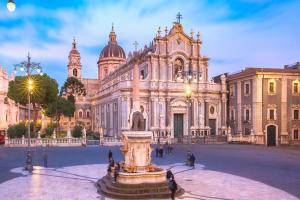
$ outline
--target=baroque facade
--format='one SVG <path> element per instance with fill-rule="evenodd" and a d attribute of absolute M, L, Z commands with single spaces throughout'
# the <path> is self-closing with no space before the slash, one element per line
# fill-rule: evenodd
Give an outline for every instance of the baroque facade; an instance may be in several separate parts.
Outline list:
<path fill-rule="evenodd" d="M 0 131 L 6 131 L 9 125 L 14 124 L 19 122 L 20 112 L 19 106 L 12 100 L 7 97 L 9 81 L 14 79 L 14 77 L 9 76 L 8 72 L 5 70 L 0 66 Z"/>
<path fill-rule="evenodd" d="M 165 29 L 163 34 L 159 28 L 156 36 L 150 44 L 141 50 L 129 53 L 127 59 L 125 52 L 122 47 L 118 45 L 114 28 L 110 31 L 108 44 L 101 51 L 98 62 L 98 79 L 84 79 L 81 75 L 80 55 L 76 47 L 76 42 L 74 41 L 69 57 L 68 75 L 76 77 L 82 81 L 87 88 L 87 97 L 77 97 L 75 120 L 84 121 L 89 128 L 95 132 L 102 132 L 107 136 L 121 136 L 121 132 L 130 129 L 130 117 L 133 107 L 133 90 L 135 86 L 133 82 L 133 66 L 138 64 L 139 74 L 139 92 L 141 109 L 144 116 L 146 129 L 154 132 L 155 136 L 164 136 L 169 135 L 175 138 L 180 138 L 188 135 L 189 130 L 191 135 L 225 135 L 227 131 L 226 122 L 227 91 L 226 84 L 226 79 L 224 75 L 220 77 L 220 82 L 216 83 L 208 78 L 208 68 L 209 58 L 202 54 L 201 47 L 200 32 L 195 37 L 193 31 L 187 36 L 179 19 L 170 30 Z M 185 96 L 185 87 L 189 81 L 192 92 L 190 102 Z"/>
<path fill-rule="evenodd" d="M 240 72 L 228 75 L 229 94 L 229 98 L 228 120 L 232 134 L 238 134 L 247 135 L 254 134 L 256 144 L 264 144 L 270 146 L 274 146 L 282 144 L 300 144 L 300 62 L 290 66 L 285 66 L 285 69 L 271 68 L 247 68 Z"/>

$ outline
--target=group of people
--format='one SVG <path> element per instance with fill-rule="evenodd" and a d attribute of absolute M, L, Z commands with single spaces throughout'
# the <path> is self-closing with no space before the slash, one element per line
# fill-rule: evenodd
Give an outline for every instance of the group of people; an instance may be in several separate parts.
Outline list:
<path fill-rule="evenodd" d="M 162 158 L 164 153 L 164 149 L 166 149 L 166 154 L 170 155 L 171 154 L 173 153 L 173 148 L 171 144 L 171 142 L 166 142 L 165 145 L 163 145 L 161 144 L 159 139 L 158 138 L 158 142 L 156 146 L 156 157 L 158 157 Z"/>

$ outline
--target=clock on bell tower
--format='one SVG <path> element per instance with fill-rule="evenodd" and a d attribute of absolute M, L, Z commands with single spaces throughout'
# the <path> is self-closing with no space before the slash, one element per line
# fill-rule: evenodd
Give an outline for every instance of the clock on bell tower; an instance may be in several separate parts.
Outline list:
<path fill-rule="evenodd" d="M 72 45 L 72 47 L 71 51 L 70 51 L 68 59 L 69 59 L 68 68 L 68 77 L 72 77 L 73 76 L 77 78 L 77 79 L 81 79 L 81 66 L 82 68 L 80 61 L 80 54 L 78 50 L 77 49 L 77 44 L 74 37 Z"/>

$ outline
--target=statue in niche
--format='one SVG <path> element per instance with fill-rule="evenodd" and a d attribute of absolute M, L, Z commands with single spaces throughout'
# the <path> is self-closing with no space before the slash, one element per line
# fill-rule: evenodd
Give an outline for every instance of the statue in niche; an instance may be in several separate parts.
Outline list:
<path fill-rule="evenodd" d="M 174 63 L 175 81 L 176 80 L 183 80 L 183 66 L 184 68 L 183 60 L 179 58 L 177 58 Z"/>
<path fill-rule="evenodd" d="M 140 106 L 141 111 L 137 111 L 133 113 L 132 118 L 132 129 L 130 130 L 135 131 L 145 131 L 145 122 L 143 114 L 144 110 L 143 106 Z"/>

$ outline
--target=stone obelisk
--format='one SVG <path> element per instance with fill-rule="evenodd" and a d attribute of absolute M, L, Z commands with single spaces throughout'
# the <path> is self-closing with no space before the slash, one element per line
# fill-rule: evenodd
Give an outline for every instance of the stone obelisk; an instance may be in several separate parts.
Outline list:
<path fill-rule="evenodd" d="M 140 96 L 139 91 L 140 93 L 139 80 L 139 74 L 138 59 L 136 59 L 134 64 L 133 71 L 133 95 L 132 93 L 133 97 L 133 106 L 132 113 L 138 111 L 140 111 Z"/>

